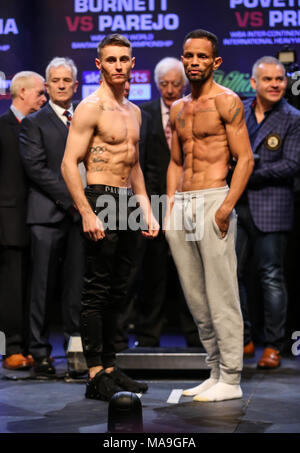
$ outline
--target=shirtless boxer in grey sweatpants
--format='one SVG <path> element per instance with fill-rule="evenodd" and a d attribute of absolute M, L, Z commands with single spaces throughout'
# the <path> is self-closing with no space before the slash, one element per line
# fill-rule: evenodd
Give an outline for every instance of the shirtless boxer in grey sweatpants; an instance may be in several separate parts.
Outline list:
<path fill-rule="evenodd" d="M 253 168 L 253 158 L 244 116 L 243 104 L 236 94 L 213 81 L 213 72 L 222 64 L 222 58 L 218 56 L 218 41 L 216 36 L 204 30 L 195 30 L 187 35 L 184 40 L 182 62 L 190 84 L 191 94 L 177 101 L 172 105 L 170 116 L 172 131 L 172 142 L 171 157 L 167 175 L 167 192 L 169 203 L 164 224 L 164 228 L 179 275 L 188 305 L 199 328 L 200 337 L 208 355 L 208 363 L 211 368 L 210 378 L 193 388 L 184 391 L 182 395 L 193 396 L 195 401 L 221 401 L 242 397 L 240 381 L 243 357 L 243 323 L 239 303 L 236 269 L 235 242 L 236 219 L 234 211 L 234 206 L 244 190 Z M 236 165 L 231 182 L 230 189 L 226 186 L 226 178 L 232 155 L 236 159 Z M 182 218 L 183 225 L 179 226 Z"/>
<path fill-rule="evenodd" d="M 243 361 L 243 323 L 241 314 L 236 273 L 235 239 L 236 233 L 236 215 L 234 211 L 230 214 L 229 228 L 226 235 L 223 239 L 214 219 L 215 214 L 228 193 L 228 187 L 220 188 L 176 193 L 169 226 L 166 231 L 166 236 L 179 274 L 182 287 L 190 310 L 199 329 L 200 339 L 208 354 L 207 362 L 211 370 L 211 378 L 230 384 L 239 384 Z"/>

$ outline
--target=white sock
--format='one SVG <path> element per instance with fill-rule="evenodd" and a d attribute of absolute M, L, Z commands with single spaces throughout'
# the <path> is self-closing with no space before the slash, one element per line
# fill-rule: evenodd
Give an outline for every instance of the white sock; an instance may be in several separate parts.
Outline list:
<path fill-rule="evenodd" d="M 222 382 L 217 382 L 216 384 L 207 390 L 201 393 L 196 395 L 193 399 L 195 401 L 205 402 L 222 401 L 239 398 L 243 397 L 242 396 L 242 391 L 240 385 L 235 385 L 229 384 Z"/>
<path fill-rule="evenodd" d="M 189 389 L 184 390 L 182 394 L 184 396 L 193 396 L 203 392 L 207 390 L 213 386 L 218 382 L 218 380 L 213 378 L 209 378 L 197 386 L 194 387 Z"/>

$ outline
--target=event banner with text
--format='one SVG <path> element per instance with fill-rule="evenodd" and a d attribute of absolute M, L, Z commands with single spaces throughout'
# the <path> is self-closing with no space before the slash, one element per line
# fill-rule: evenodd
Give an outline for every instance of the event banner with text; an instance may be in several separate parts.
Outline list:
<path fill-rule="evenodd" d="M 44 75 L 46 64 L 55 56 L 68 56 L 74 60 L 79 70 L 78 78 L 80 85 L 77 98 L 82 99 L 98 87 L 99 75 L 94 62 L 99 41 L 108 33 L 121 33 L 131 41 L 136 59 L 136 65 L 132 75 L 130 98 L 138 103 L 158 96 L 153 76 L 154 65 L 161 59 L 167 56 L 181 57 L 183 37 L 190 31 L 197 28 L 203 28 L 217 34 L 220 44 L 220 54 L 223 58 L 223 64 L 215 74 L 216 81 L 245 97 L 254 94 L 249 83 L 252 64 L 263 55 L 276 55 L 285 45 L 296 50 L 300 41 L 300 0 L 109 0 L 42 0 L 0 0 L 0 112 L 4 111 L 9 104 L 9 86 L 12 76 L 17 72 L 23 70 L 34 70 Z"/>

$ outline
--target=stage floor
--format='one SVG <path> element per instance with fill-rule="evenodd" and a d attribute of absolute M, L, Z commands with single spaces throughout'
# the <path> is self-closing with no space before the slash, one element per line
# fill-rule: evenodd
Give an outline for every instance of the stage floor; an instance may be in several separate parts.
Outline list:
<path fill-rule="evenodd" d="M 263 351 L 259 347 L 254 358 L 245 360 L 242 378 L 243 399 L 217 403 L 206 403 L 194 402 L 191 397 L 181 397 L 176 401 L 176 391 L 173 402 L 168 401 L 173 390 L 181 390 L 196 385 L 208 376 L 208 370 L 192 371 L 188 370 L 161 372 L 143 370 L 137 375 L 130 371 L 131 375 L 147 382 L 149 386 L 149 391 L 141 396 L 144 433 L 300 433 L 300 357 L 284 357 L 280 368 L 269 372 L 256 369 L 256 363 Z M 13 376 L 22 377 L 20 373 L 8 372 L 1 367 L 0 384 L 0 433 L 106 433 L 108 403 L 99 401 L 84 399 L 85 386 L 83 382 L 66 383 L 63 378 L 51 381 L 39 381 L 30 379 L 14 380 Z M 66 359 L 54 350 L 55 364 L 59 375 L 63 376 L 66 369 Z"/>

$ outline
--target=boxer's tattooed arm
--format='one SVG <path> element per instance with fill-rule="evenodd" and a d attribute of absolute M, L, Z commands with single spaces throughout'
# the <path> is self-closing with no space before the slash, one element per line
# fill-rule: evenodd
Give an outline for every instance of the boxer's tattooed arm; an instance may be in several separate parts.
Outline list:
<path fill-rule="evenodd" d="M 234 109 L 236 106 L 236 98 L 233 98 L 232 103 L 229 109 L 230 114 Z"/>
<path fill-rule="evenodd" d="M 242 129 L 245 124 L 245 113 L 243 108 L 240 120 L 238 124 L 238 127 L 236 133 L 237 135 L 241 129 Z"/>
<path fill-rule="evenodd" d="M 232 103 L 229 108 L 229 111 L 230 115 L 234 111 L 233 116 L 230 122 L 231 123 L 233 123 L 238 116 L 241 110 L 241 108 L 239 107 L 237 107 L 237 102 L 236 98 L 233 98 Z"/>
<path fill-rule="evenodd" d="M 244 109 L 240 108 L 242 107 L 237 107 L 236 109 L 237 103 L 237 102 L 235 98 L 234 97 L 232 104 L 229 109 L 229 113 L 232 113 L 234 110 L 233 116 L 230 122 L 232 124 L 238 118 L 236 133 L 237 135 L 239 132 L 242 128 L 244 124 L 245 114 Z M 240 118 L 239 116 L 240 114 Z"/>
<path fill-rule="evenodd" d="M 239 114 L 241 110 L 241 108 L 237 108 L 235 111 L 235 112 L 231 121 L 231 123 L 233 123 Z"/>
<path fill-rule="evenodd" d="M 178 111 L 180 112 L 177 115 L 177 120 L 180 128 L 185 128 L 186 122 L 185 124 L 185 120 L 186 119 L 182 118 L 182 111 Z"/>
<path fill-rule="evenodd" d="M 237 103 L 237 101 L 235 97 L 234 97 L 230 106 L 229 105 L 229 110 L 228 110 L 231 115 L 233 112 L 233 115 L 230 121 L 230 125 L 231 124 L 234 122 L 238 115 L 241 109 L 242 108 L 238 107 L 236 109 Z"/>

